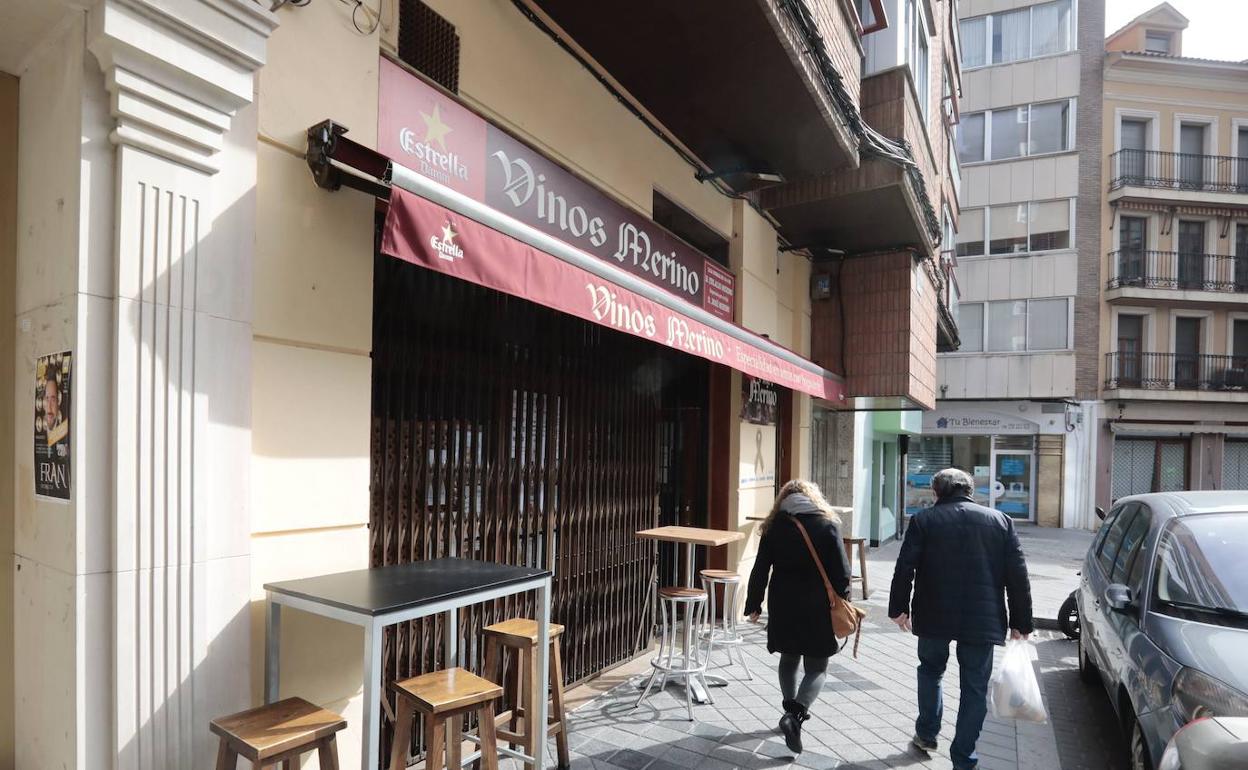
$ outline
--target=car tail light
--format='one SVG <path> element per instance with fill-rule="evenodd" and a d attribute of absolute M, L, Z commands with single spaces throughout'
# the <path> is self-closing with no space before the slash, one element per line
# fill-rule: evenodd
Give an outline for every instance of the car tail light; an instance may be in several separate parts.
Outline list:
<path fill-rule="evenodd" d="M 1181 724 L 1186 724 L 1201 717 L 1222 716 L 1248 716 L 1248 696 L 1243 693 L 1216 679 L 1191 668 L 1183 668 L 1175 678 L 1172 691 L 1172 707 Z"/>

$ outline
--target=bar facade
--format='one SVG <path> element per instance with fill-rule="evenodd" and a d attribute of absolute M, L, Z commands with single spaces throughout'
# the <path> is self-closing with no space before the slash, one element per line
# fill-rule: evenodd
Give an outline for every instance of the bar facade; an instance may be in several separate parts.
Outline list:
<path fill-rule="evenodd" d="M 957 226 L 940 77 L 958 79 L 949 4 L 923 2 L 913 21 L 894 16 L 892 71 L 863 89 L 864 29 L 890 30 L 839 0 L 737 1 L 717 15 L 663 2 L 604 2 L 593 10 L 616 23 L 608 35 L 578 1 L 261 4 L 252 0 L 104 0 L 28 10 L 0 38 L 0 164 L 0 344 L 0 474 L 0 552 L 12 563 L 1 586 L 0 663 L 0 767 L 212 767 L 216 747 L 207 721 L 263 702 L 264 584 L 451 555 L 554 570 L 552 618 L 563 625 L 566 679 L 579 682 L 647 649 L 647 587 L 681 570 L 674 550 L 632 537 L 637 530 L 672 523 L 741 531 L 743 541 L 710 552 L 707 564 L 749 571 L 757 544 L 756 523 L 786 478 L 813 476 L 871 540 L 894 537 L 902 479 L 904 437 L 919 430 L 917 411 L 935 403 L 935 347 L 956 344 L 950 278 L 938 245 Z M 439 227 L 414 239 L 427 264 L 417 264 L 383 245 L 400 176 L 361 175 L 331 191 L 309 173 L 309 130 L 329 119 L 353 142 L 626 276 L 544 300 L 549 272 L 514 273 L 508 248 L 488 251 L 507 287 L 455 275 L 476 257 L 469 225 L 453 209 L 429 210 Z M 345 715 L 343 767 L 359 755 L 363 634 L 356 628 L 291 611 L 282 618 L 281 690 Z M 407 676 L 436 665 L 444 633 L 432 617 L 386 632 L 384 678 Z M 516 598 L 463 613 L 459 646 L 473 666 L 480 627 L 533 609 Z M 828 214 L 874 206 L 887 215 L 858 223 Z M 751 61 L 722 53 L 731 39 L 753 47 Z M 651 52 L 619 45 L 644 33 L 656 39 Z M 424 96 L 388 97 L 394 82 L 413 84 Z"/>

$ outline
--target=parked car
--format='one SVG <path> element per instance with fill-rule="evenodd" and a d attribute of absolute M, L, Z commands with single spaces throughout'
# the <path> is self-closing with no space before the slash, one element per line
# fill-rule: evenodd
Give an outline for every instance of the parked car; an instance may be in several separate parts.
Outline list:
<path fill-rule="evenodd" d="M 1158 493 L 1123 498 L 1110 510 L 1085 559 L 1078 598 L 1081 627 L 1078 643 L 1080 672 L 1086 682 L 1102 682 L 1128 738 L 1132 770 L 1155 770 L 1169 739 L 1185 724 L 1202 717 L 1248 717 L 1248 491 Z"/>
<path fill-rule="evenodd" d="M 1248 767 L 1248 718 L 1211 718 L 1196 720 L 1178 731 L 1171 740 L 1160 760 L 1159 770 L 1243 770 Z"/>

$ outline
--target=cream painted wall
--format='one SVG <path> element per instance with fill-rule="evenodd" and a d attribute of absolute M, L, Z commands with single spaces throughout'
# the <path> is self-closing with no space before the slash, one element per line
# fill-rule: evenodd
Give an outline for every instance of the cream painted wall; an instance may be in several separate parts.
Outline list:
<path fill-rule="evenodd" d="M 13 409 L 15 394 L 14 366 L 16 354 L 15 343 L 16 254 L 18 111 L 19 92 L 18 78 L 0 73 L 0 322 L 0 436 L 14 435 Z M 0 769 L 14 768 L 14 573 L 14 444 L 0 439 Z"/>
<path fill-rule="evenodd" d="M 1102 137 L 1106 158 L 1102 166 L 1102 187 L 1106 190 L 1115 172 L 1109 157 L 1119 149 L 1119 123 L 1123 117 L 1140 117 L 1154 121 L 1149 134 L 1150 147 L 1168 152 L 1176 151 L 1176 122 L 1192 118 L 1207 120 L 1217 124 L 1210 136 L 1209 154 L 1236 155 L 1235 137 L 1239 127 L 1248 127 L 1248 87 L 1241 76 L 1237 79 L 1221 71 L 1208 72 L 1192 67 L 1176 69 L 1166 62 L 1115 60 L 1106 68 Z M 1125 300 L 1115 303 L 1104 303 L 1101 315 L 1100 342 L 1102 353 L 1117 350 L 1115 317 L 1122 312 L 1142 312 L 1146 317 L 1146 349 L 1157 353 L 1170 351 L 1173 313 L 1206 313 L 1203 350 L 1213 355 L 1229 354 L 1228 318 L 1237 313 L 1248 313 L 1248 302 L 1239 302 L 1213 310 L 1183 302 L 1186 292 L 1161 292 L 1175 304 L 1161 308 L 1142 300 Z M 1161 233 L 1162 217 L 1158 213 L 1131 211 L 1128 202 L 1118 213 L 1148 218 L 1148 249 L 1163 251 L 1177 251 L 1178 221 L 1198 217 L 1176 216 L 1170 234 Z M 1220 222 L 1210 218 L 1206 226 L 1206 247 L 1209 253 L 1228 255 L 1234 254 L 1234 224 L 1228 231 L 1228 238 L 1220 238 Z M 1107 253 L 1116 249 L 1118 237 L 1114 212 L 1106 196 L 1102 198 L 1101 218 Z M 1107 255 L 1103 265 L 1106 275 L 1112 275 L 1113 267 Z"/>
<path fill-rule="evenodd" d="M 303 158 L 306 128 L 329 117 L 349 127 L 349 137 L 370 147 L 376 143 L 378 35 L 360 36 L 351 24 L 351 7 L 337 3 L 315 3 L 281 14 L 281 23 L 268 42 L 268 62 L 259 74 L 256 125 L 258 136 L 255 232 L 251 460 L 251 702 L 262 702 L 264 583 L 368 567 L 370 373 L 374 199 L 355 191 L 327 192 L 314 186 Z M 284 614 L 281 690 L 342 713 L 349 722 L 338 747 L 344 768 L 359 763 L 363 633 L 353 627 L 293 611 Z"/>

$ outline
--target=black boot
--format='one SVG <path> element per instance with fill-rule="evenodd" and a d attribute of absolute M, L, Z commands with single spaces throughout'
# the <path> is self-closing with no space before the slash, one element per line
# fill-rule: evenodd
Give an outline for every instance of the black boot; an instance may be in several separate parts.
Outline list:
<path fill-rule="evenodd" d="M 780 721 L 779 726 L 784 736 L 786 745 L 794 754 L 800 754 L 803 749 L 801 739 L 801 725 L 810 718 L 807 708 L 795 700 L 786 700 L 781 704 L 785 712 Z"/>

